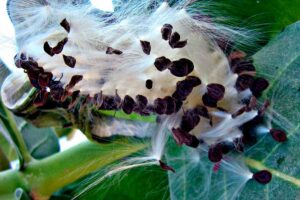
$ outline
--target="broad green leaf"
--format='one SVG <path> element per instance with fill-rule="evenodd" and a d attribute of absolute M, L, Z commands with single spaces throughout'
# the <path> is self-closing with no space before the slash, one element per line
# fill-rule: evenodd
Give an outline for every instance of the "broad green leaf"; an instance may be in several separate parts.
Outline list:
<path fill-rule="evenodd" d="M 59 146 L 58 139 L 53 129 L 51 128 L 37 128 L 32 125 L 27 123 L 27 124 L 22 127 L 21 131 L 27 147 L 30 153 L 34 158 L 39 159 L 44 158 L 53 154 L 59 152 Z"/>
<path fill-rule="evenodd" d="M 179 171 L 179 175 L 175 174 L 169 173 L 170 188 L 171 196 L 175 199 L 200 199 L 204 198 L 213 199 L 230 199 L 236 191 L 240 199 L 274 199 L 287 200 L 300 198 L 300 160 L 298 155 L 300 151 L 300 93 L 299 89 L 300 85 L 300 80 L 299 76 L 300 72 L 300 21 L 286 28 L 284 32 L 275 37 L 269 44 L 253 56 L 254 61 L 259 76 L 263 76 L 269 80 L 270 84 L 262 99 L 270 99 L 272 104 L 269 116 L 272 121 L 273 127 L 279 127 L 287 131 L 288 135 L 288 141 L 284 143 L 278 143 L 273 140 L 270 135 L 266 135 L 262 136 L 257 144 L 251 147 L 247 148 L 243 159 L 253 172 L 259 170 L 266 169 L 272 172 L 273 178 L 269 184 L 265 185 L 258 184 L 254 181 L 248 181 L 242 191 L 237 190 L 240 185 L 233 182 L 232 174 L 222 171 L 212 172 L 212 164 L 210 164 L 200 155 L 201 162 L 197 161 L 195 151 L 186 147 L 181 148 L 174 146 L 167 153 L 169 164 Z"/>

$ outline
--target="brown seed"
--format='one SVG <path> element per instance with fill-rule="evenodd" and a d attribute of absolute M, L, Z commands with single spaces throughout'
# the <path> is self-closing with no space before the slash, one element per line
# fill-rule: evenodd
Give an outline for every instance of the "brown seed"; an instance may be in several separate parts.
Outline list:
<path fill-rule="evenodd" d="M 173 29 L 172 25 L 168 24 L 164 24 L 162 28 L 161 29 L 162 38 L 165 40 L 169 40 L 170 37 L 172 33 L 172 29 Z"/>
<path fill-rule="evenodd" d="M 192 109 L 193 110 L 187 110 L 184 114 L 181 120 L 180 127 L 180 129 L 186 132 L 189 132 L 195 128 L 200 121 L 200 116 L 198 115 L 196 110 Z"/>
<path fill-rule="evenodd" d="M 83 79 L 83 76 L 81 75 L 73 75 L 69 83 L 67 84 L 66 89 L 67 91 L 71 89 L 79 82 Z"/>
<path fill-rule="evenodd" d="M 157 114 L 161 115 L 166 113 L 167 109 L 167 101 L 163 99 L 159 98 L 158 98 L 154 100 L 154 110 Z"/>
<path fill-rule="evenodd" d="M 186 46 L 187 44 L 187 40 L 183 40 L 185 41 L 178 41 L 178 42 L 174 44 L 173 48 L 182 48 Z"/>
<path fill-rule="evenodd" d="M 154 64 L 157 69 L 157 70 L 162 71 L 167 69 L 171 64 L 171 60 L 163 56 L 162 57 L 156 58 Z"/>
<path fill-rule="evenodd" d="M 74 57 L 70 56 L 63 55 L 63 58 L 66 65 L 72 68 L 74 68 L 76 64 L 76 59 Z"/>
<path fill-rule="evenodd" d="M 259 97 L 264 90 L 269 86 L 269 84 L 267 80 L 263 78 L 256 78 L 253 83 L 250 87 L 250 89 L 252 93 L 255 97 Z"/>
<path fill-rule="evenodd" d="M 232 118 L 237 118 L 235 117 L 239 116 L 244 113 L 247 109 L 247 108 L 248 107 L 244 106 L 238 110 L 234 113 L 232 114 Z"/>
<path fill-rule="evenodd" d="M 215 146 L 211 146 L 209 149 L 208 153 L 208 157 L 210 161 L 216 163 L 214 162 L 218 162 L 222 160 L 223 156 L 222 149 L 220 145 L 213 145 Z"/>
<path fill-rule="evenodd" d="M 164 99 L 167 105 L 166 113 L 165 114 L 169 115 L 175 113 L 176 111 L 176 101 L 173 97 L 169 96 L 166 96 Z"/>
<path fill-rule="evenodd" d="M 128 95 L 127 94 L 124 98 L 122 106 L 123 111 L 127 114 L 131 114 L 136 104 L 135 103 L 133 99 L 133 98 Z"/>
<path fill-rule="evenodd" d="M 207 87 L 207 92 L 208 96 L 217 101 L 219 101 L 224 97 L 225 91 L 225 87 L 222 85 L 214 83 L 210 84 L 208 84 Z"/>
<path fill-rule="evenodd" d="M 204 106 L 198 106 L 194 109 L 197 114 L 198 115 L 199 115 L 206 118 L 210 119 L 209 112 L 208 114 L 208 109 Z"/>
<path fill-rule="evenodd" d="M 235 86 L 235 87 L 237 90 L 238 91 L 243 91 L 249 88 L 253 84 L 254 80 L 253 76 L 245 74 L 244 75 L 240 75 L 237 80 Z"/>
<path fill-rule="evenodd" d="M 121 55 L 123 52 L 119 50 L 115 49 L 111 47 L 107 47 L 106 54 L 112 54 Z"/>
<path fill-rule="evenodd" d="M 240 74 L 244 72 L 255 72 L 255 68 L 251 61 L 238 61 L 234 63 L 235 64 L 231 66 L 231 69 L 234 74 L 235 73 Z"/>
<path fill-rule="evenodd" d="M 272 129 L 271 128 L 270 133 L 274 140 L 281 143 L 281 142 L 285 142 L 287 139 L 286 133 L 284 131 L 276 129 Z"/>
<path fill-rule="evenodd" d="M 58 44 L 56 46 L 52 48 L 52 52 L 55 54 L 60 54 L 62 52 L 65 45 L 68 41 L 68 38 L 64 38 L 62 41 L 58 42 Z"/>
<path fill-rule="evenodd" d="M 172 133 L 173 137 L 178 145 L 186 144 L 185 145 L 195 148 L 198 147 L 198 146 L 200 142 L 195 136 L 188 133 L 187 133 L 179 128 L 172 128 Z"/>
<path fill-rule="evenodd" d="M 194 67 L 194 65 L 192 61 L 188 59 L 184 58 L 181 59 L 176 61 L 173 61 L 169 68 L 168 68 L 173 75 L 178 77 L 182 77 L 186 76 L 193 71 Z"/>
<path fill-rule="evenodd" d="M 40 107 L 44 105 L 45 105 L 45 104 L 47 101 L 49 93 L 45 90 L 40 90 L 37 94 L 34 100 L 34 102 L 33 102 L 35 106 Z"/>
<path fill-rule="evenodd" d="M 143 52 L 148 55 L 150 55 L 151 50 L 151 46 L 150 42 L 146 41 L 144 41 L 140 40 L 140 43 L 142 47 Z"/>
<path fill-rule="evenodd" d="M 171 167 L 166 164 L 160 160 L 159 161 L 160 167 L 164 170 L 169 171 L 173 171 L 171 172 L 175 173 L 175 170 Z"/>
<path fill-rule="evenodd" d="M 258 182 L 262 184 L 266 184 L 270 182 L 272 178 L 272 175 L 269 171 L 265 170 L 261 170 L 261 171 L 254 173 L 252 178 Z"/>
<path fill-rule="evenodd" d="M 48 72 L 42 72 L 44 73 L 40 73 L 38 77 L 38 83 L 41 88 L 43 88 L 47 87 L 52 79 L 53 76 L 52 73 Z"/>
<path fill-rule="evenodd" d="M 136 103 L 139 109 L 140 110 L 141 110 L 145 109 L 148 103 L 148 101 L 146 97 L 142 95 L 136 95 L 135 100 L 136 98 Z"/>
<path fill-rule="evenodd" d="M 217 107 L 217 100 L 214 99 L 209 96 L 208 93 L 205 93 L 202 97 L 203 104 L 206 106 L 211 107 Z"/>
<path fill-rule="evenodd" d="M 70 26 L 69 22 L 65 19 L 63 19 L 60 24 L 69 34 L 70 31 Z"/>
<path fill-rule="evenodd" d="M 193 87 L 199 86 L 201 83 L 201 81 L 198 77 L 194 76 L 187 76 L 185 80 L 189 82 L 190 82 Z"/>
<path fill-rule="evenodd" d="M 173 49 L 174 47 L 177 43 L 178 42 L 180 41 L 180 34 L 176 32 L 175 32 L 170 36 L 169 43 L 169 44 Z"/>
<path fill-rule="evenodd" d="M 45 52 L 49 55 L 52 56 L 54 56 L 54 53 L 52 48 L 49 44 L 48 42 L 45 42 L 43 47 Z"/>
<path fill-rule="evenodd" d="M 146 80 L 146 88 L 148 89 L 152 89 L 153 85 L 153 81 L 151 79 L 147 79 L 149 80 Z"/>

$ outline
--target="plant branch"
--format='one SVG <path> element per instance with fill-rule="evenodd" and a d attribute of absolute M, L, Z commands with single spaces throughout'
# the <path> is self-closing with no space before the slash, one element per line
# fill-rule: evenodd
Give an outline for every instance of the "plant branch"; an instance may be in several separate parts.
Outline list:
<path fill-rule="evenodd" d="M 34 161 L 28 164 L 24 171 L 12 170 L 5 171 L 0 173 L 0 195 L 6 195 L 14 193 L 16 188 L 22 188 L 27 191 L 34 200 L 48 199 L 52 193 L 88 174 L 115 161 L 128 156 L 147 147 L 148 143 L 142 143 L 139 141 L 127 138 L 120 138 L 111 143 L 98 144 L 90 142 L 85 142 L 63 152 L 54 155 L 39 161 Z"/>

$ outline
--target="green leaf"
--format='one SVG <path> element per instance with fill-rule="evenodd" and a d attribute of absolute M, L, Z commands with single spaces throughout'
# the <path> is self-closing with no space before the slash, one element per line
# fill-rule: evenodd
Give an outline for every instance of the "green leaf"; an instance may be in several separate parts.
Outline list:
<path fill-rule="evenodd" d="M 269 44 L 253 56 L 255 65 L 259 75 L 269 79 L 270 85 L 267 91 L 265 91 L 263 99 L 271 99 L 270 117 L 272 120 L 273 127 L 278 127 L 287 131 L 288 135 L 288 141 L 283 143 L 277 143 L 268 134 L 262 137 L 257 144 L 247 149 L 243 159 L 253 172 L 265 169 L 269 170 L 273 175 L 272 181 L 266 185 L 261 185 L 254 181 L 248 181 L 242 191 L 238 191 L 238 186 L 243 186 L 241 182 L 234 182 L 232 172 L 228 173 L 220 170 L 216 173 L 212 172 L 212 165 L 207 160 L 205 154 L 202 158 L 201 155 L 190 148 L 182 146 L 180 150 L 176 145 L 171 146 L 167 153 L 168 160 L 168 164 L 172 166 L 177 170 L 180 175 L 169 173 L 170 188 L 171 196 L 175 199 L 219 199 L 230 199 L 236 191 L 240 195 L 239 199 L 278 199 L 282 200 L 297 199 L 300 197 L 300 174 L 299 172 L 300 160 L 298 155 L 300 151 L 300 93 L 299 89 L 300 85 L 300 80 L 299 76 L 300 72 L 300 21 L 286 28 L 284 32 L 275 37 Z M 196 162 L 198 156 L 201 160 Z"/>
<path fill-rule="evenodd" d="M 32 125 L 27 123 L 27 124 L 22 127 L 21 131 L 27 147 L 30 153 L 34 158 L 39 159 L 47 157 L 55 153 L 59 152 L 59 144 L 58 139 L 53 129 L 51 128 L 37 128 Z"/>

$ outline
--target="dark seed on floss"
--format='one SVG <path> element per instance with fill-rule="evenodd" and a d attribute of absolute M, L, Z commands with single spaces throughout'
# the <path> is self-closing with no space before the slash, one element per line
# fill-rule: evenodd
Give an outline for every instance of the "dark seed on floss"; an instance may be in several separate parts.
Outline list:
<path fill-rule="evenodd" d="M 228 55 L 228 60 L 231 62 L 237 60 L 237 61 L 241 60 L 246 57 L 246 53 L 242 51 L 238 50 L 239 51 L 235 51 L 231 52 L 229 56 Z"/>
<path fill-rule="evenodd" d="M 186 132 L 190 132 L 192 130 L 197 126 L 200 121 L 200 116 L 198 115 L 196 110 L 192 109 L 193 110 L 187 110 L 184 114 L 181 120 L 180 127 L 180 129 Z"/>
<path fill-rule="evenodd" d="M 175 99 L 175 103 L 176 107 L 175 108 L 175 112 L 178 112 L 181 108 L 183 104 L 183 102 L 181 100 Z"/>
<path fill-rule="evenodd" d="M 77 90 L 73 92 L 71 96 L 71 101 L 68 107 L 68 109 L 70 109 L 74 107 L 76 103 L 76 101 L 80 93 L 80 92 L 81 91 Z"/>
<path fill-rule="evenodd" d="M 202 97 L 203 104 L 206 106 L 211 107 L 217 107 L 217 100 L 214 99 L 209 96 L 208 93 L 205 93 Z"/>
<path fill-rule="evenodd" d="M 103 102 L 100 108 L 100 109 L 107 110 L 114 110 L 118 109 L 118 105 L 116 101 L 115 102 L 115 97 L 110 95 L 108 96 L 104 96 L 103 98 Z"/>
<path fill-rule="evenodd" d="M 219 84 L 214 83 L 212 84 L 208 84 L 207 87 L 207 92 L 208 96 L 217 101 L 220 101 L 224 96 L 225 92 L 225 88 L 224 86 Z"/>
<path fill-rule="evenodd" d="M 157 70 L 162 71 L 168 68 L 171 64 L 171 60 L 163 56 L 162 57 L 156 58 L 154 64 L 157 69 Z"/>
<path fill-rule="evenodd" d="M 175 173 L 175 170 L 171 167 L 166 164 L 160 160 L 159 161 L 160 167 L 164 170 L 169 171 L 173 171 L 171 172 Z"/>
<path fill-rule="evenodd" d="M 269 86 L 269 84 L 267 80 L 263 78 L 256 78 L 253 83 L 250 87 L 250 89 L 253 95 L 256 97 L 260 96 L 263 91 Z"/>
<path fill-rule="evenodd" d="M 193 71 L 194 67 L 194 66 L 193 62 L 188 59 L 184 58 L 181 59 L 176 61 L 173 61 L 171 65 L 170 65 L 168 69 L 169 69 L 171 73 L 175 76 L 180 77 L 186 76 Z"/>
<path fill-rule="evenodd" d="M 83 76 L 81 75 L 73 75 L 71 78 L 70 82 L 68 83 L 65 89 L 68 90 L 72 89 L 75 85 L 83 79 Z"/>
<path fill-rule="evenodd" d="M 232 66 L 231 67 L 232 72 L 235 73 L 239 74 L 245 72 L 255 72 L 255 68 L 251 61 L 239 61 L 237 62 Z"/>
<path fill-rule="evenodd" d="M 27 69 L 27 72 L 29 79 L 38 80 L 38 78 L 39 74 L 44 72 L 43 68 L 42 67 L 38 67 L 32 66 L 31 68 Z"/>
<path fill-rule="evenodd" d="M 272 178 L 272 175 L 269 171 L 265 170 L 261 170 L 261 171 L 254 173 L 252 178 L 258 182 L 262 184 L 266 184 L 270 182 Z"/>
<path fill-rule="evenodd" d="M 235 88 L 239 91 L 243 91 L 251 87 L 254 81 L 254 80 L 253 76 L 244 74 L 245 75 L 240 75 L 237 79 L 235 86 Z"/>
<path fill-rule="evenodd" d="M 70 31 L 70 26 L 69 22 L 65 19 L 63 19 L 60 24 L 69 34 Z"/>
<path fill-rule="evenodd" d="M 239 116 L 244 113 L 247 109 L 247 108 L 248 107 L 244 106 L 238 110 L 234 113 L 232 114 L 232 118 L 237 118 L 235 117 Z"/>
<path fill-rule="evenodd" d="M 51 89 L 50 93 L 52 98 L 53 98 L 53 100 L 57 102 L 61 102 L 62 99 L 65 93 L 65 90 L 61 87 L 54 87 L 56 88 L 51 88 Z"/>
<path fill-rule="evenodd" d="M 172 133 L 173 137 L 178 145 L 180 145 L 184 144 L 191 147 L 196 148 L 197 148 L 200 143 L 200 142 L 195 136 L 188 133 L 184 131 L 179 128 L 172 128 Z"/>
<path fill-rule="evenodd" d="M 169 96 L 166 96 L 164 99 L 167 105 L 166 113 L 165 114 L 169 115 L 175 113 L 176 111 L 176 101 L 173 97 Z"/>
<path fill-rule="evenodd" d="M 180 41 L 180 34 L 176 32 L 175 32 L 170 36 L 169 43 L 169 44 L 173 49 L 174 47 L 177 43 L 178 42 Z"/>
<path fill-rule="evenodd" d="M 153 85 L 153 81 L 151 79 L 147 79 L 149 80 L 146 80 L 146 88 L 148 89 L 152 89 Z"/>
<path fill-rule="evenodd" d="M 25 70 L 36 70 L 38 69 L 39 71 L 43 71 L 43 68 L 39 67 L 37 62 L 33 61 L 29 61 L 29 60 L 27 61 L 22 61 L 21 64 L 21 68 L 23 68 Z"/>
<path fill-rule="evenodd" d="M 141 110 L 145 109 L 148 103 L 148 101 L 146 97 L 142 95 L 136 95 L 135 100 L 136 98 L 136 103 L 139 109 Z"/>
<path fill-rule="evenodd" d="M 210 118 L 207 108 L 204 106 L 197 106 L 194 110 L 194 111 L 196 114 L 209 119 Z"/>
<path fill-rule="evenodd" d="M 63 58 L 66 65 L 72 68 L 74 68 L 76 64 L 76 59 L 74 57 L 70 56 L 63 55 Z"/>
<path fill-rule="evenodd" d="M 100 108 L 103 102 L 103 98 L 102 91 L 100 93 L 96 93 L 94 96 L 94 97 L 93 101 L 95 106 L 98 108 Z"/>
<path fill-rule="evenodd" d="M 175 91 L 172 95 L 172 97 L 180 101 L 181 101 L 185 100 L 192 91 L 194 87 L 193 84 L 194 86 L 193 82 L 187 80 L 184 80 L 177 82 L 176 86 L 176 90 Z"/>
<path fill-rule="evenodd" d="M 162 28 L 161 29 L 162 38 L 165 40 L 169 40 L 170 37 L 172 33 L 172 29 L 173 29 L 172 25 L 168 24 L 164 24 Z"/>
<path fill-rule="evenodd" d="M 40 73 L 38 77 L 38 83 L 41 88 L 43 88 L 47 87 L 52 79 L 53 76 L 52 73 L 48 72 L 43 72 L 45 73 Z"/>
<path fill-rule="evenodd" d="M 187 44 L 187 40 L 183 40 L 185 41 L 180 41 L 173 45 L 173 48 L 182 48 L 186 46 Z"/>
<path fill-rule="evenodd" d="M 216 162 L 214 163 L 221 161 L 223 157 L 222 149 L 220 145 L 214 145 L 216 146 L 211 146 L 209 149 L 208 153 L 208 157 L 211 162 Z"/>
<path fill-rule="evenodd" d="M 64 47 L 68 40 L 68 38 L 64 38 L 62 41 L 58 42 L 58 44 L 56 46 L 52 48 L 52 52 L 55 54 L 60 54 L 63 50 Z"/>
<path fill-rule="evenodd" d="M 157 114 L 162 115 L 160 114 L 165 114 L 167 110 L 167 101 L 163 99 L 159 98 L 158 98 L 154 100 L 154 110 Z"/>
<path fill-rule="evenodd" d="M 112 54 L 121 55 L 123 52 L 119 50 L 115 49 L 111 47 L 107 47 L 106 54 Z"/>
<path fill-rule="evenodd" d="M 54 56 L 54 53 L 52 48 L 49 44 L 48 42 L 45 42 L 43 47 L 45 52 L 49 55 L 52 56 Z"/>
<path fill-rule="evenodd" d="M 219 143 L 216 145 L 221 146 L 217 148 L 221 148 L 222 154 L 226 154 L 235 149 L 235 147 L 233 143 L 231 142 L 223 142 Z"/>
<path fill-rule="evenodd" d="M 151 50 L 151 46 L 150 42 L 146 41 L 144 41 L 140 40 L 140 43 L 142 47 L 143 52 L 148 55 L 150 55 Z"/>
<path fill-rule="evenodd" d="M 125 113 L 127 114 L 131 114 L 136 104 L 135 103 L 133 99 L 133 98 L 128 95 L 126 95 L 123 100 L 122 108 Z"/>
<path fill-rule="evenodd" d="M 285 142 L 287 139 L 286 133 L 284 131 L 276 129 L 271 129 L 270 132 L 271 135 L 275 141 L 280 142 Z"/>
<path fill-rule="evenodd" d="M 37 94 L 35 98 L 33 103 L 34 103 L 35 106 L 40 107 L 46 104 L 48 97 L 49 93 L 45 90 L 40 90 Z"/>
<path fill-rule="evenodd" d="M 185 80 L 187 81 L 194 87 L 201 85 L 201 81 L 198 77 L 194 76 L 187 76 Z"/>

